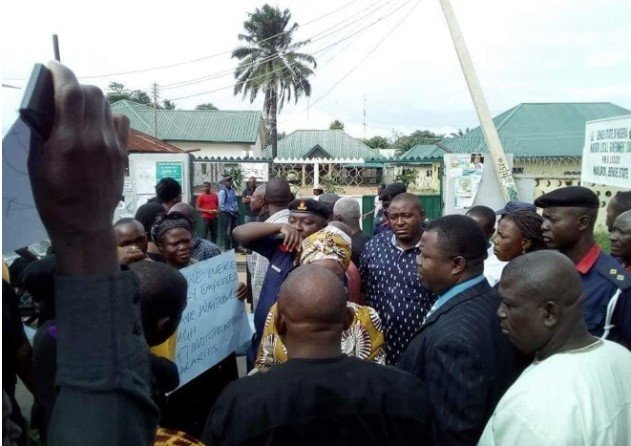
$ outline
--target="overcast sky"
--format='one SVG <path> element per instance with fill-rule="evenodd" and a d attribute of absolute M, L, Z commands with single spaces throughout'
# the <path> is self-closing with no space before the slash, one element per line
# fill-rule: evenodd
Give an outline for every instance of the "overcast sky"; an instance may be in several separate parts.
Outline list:
<path fill-rule="evenodd" d="M 291 9 L 293 20 L 301 25 L 295 38 L 313 40 L 304 50 L 315 55 L 319 63 L 312 81 L 312 97 L 284 107 L 279 117 L 280 131 L 310 128 L 327 128 L 331 121 L 339 118 L 354 137 L 364 136 L 364 96 L 366 108 L 366 136 L 391 136 L 393 129 L 406 133 L 419 128 L 445 132 L 478 124 L 438 0 L 323 0 L 271 2 Z M 52 59 L 51 33 L 59 34 L 62 60 L 80 77 L 108 75 L 82 80 L 105 88 L 113 81 L 149 91 L 153 82 L 160 84 L 160 99 L 174 99 L 179 108 L 192 108 L 199 103 L 211 102 L 221 109 L 262 109 L 262 98 L 252 103 L 232 94 L 234 60 L 228 53 L 239 44 L 237 36 L 248 13 L 264 3 L 257 1 L 131 1 L 83 2 L 39 1 L 13 2 L 3 7 L 2 44 L 2 83 L 21 87 L 33 63 Z M 631 109 L 631 0 L 451 0 L 469 48 L 489 106 L 494 115 L 522 102 L 561 102 L 608 101 Z M 11 119 L 21 91 L 2 87 L 3 130 Z M 132 74 L 111 74 L 179 63 L 204 58 L 197 62 Z M 214 78 L 173 88 L 168 85 L 206 76 Z"/>

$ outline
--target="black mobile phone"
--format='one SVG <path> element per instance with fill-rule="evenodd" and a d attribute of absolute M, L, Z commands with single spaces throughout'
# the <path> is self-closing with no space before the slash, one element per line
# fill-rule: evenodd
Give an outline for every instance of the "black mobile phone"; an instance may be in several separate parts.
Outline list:
<path fill-rule="evenodd" d="M 22 120 L 40 137 L 42 141 L 46 141 L 50 135 L 53 126 L 55 110 L 54 97 L 54 89 L 52 75 L 49 69 L 41 64 L 36 64 L 33 69 L 22 100 L 19 111 Z"/>

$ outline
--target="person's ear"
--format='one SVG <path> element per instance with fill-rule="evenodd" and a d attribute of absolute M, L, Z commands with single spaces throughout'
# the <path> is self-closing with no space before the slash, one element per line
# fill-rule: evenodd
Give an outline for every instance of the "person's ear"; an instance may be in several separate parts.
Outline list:
<path fill-rule="evenodd" d="M 529 252 L 532 246 L 532 241 L 528 239 L 522 238 L 522 252 L 524 253 Z"/>
<path fill-rule="evenodd" d="M 353 309 L 349 307 L 347 307 L 344 323 L 344 330 L 348 330 L 351 326 L 354 321 L 354 317 L 355 318 Z"/>
<path fill-rule="evenodd" d="M 466 259 L 461 256 L 457 256 L 453 258 L 452 263 L 452 275 L 456 275 L 461 273 L 466 269 L 467 263 Z"/>
<path fill-rule="evenodd" d="M 177 327 L 174 320 L 169 316 L 164 316 L 159 318 L 156 324 L 156 333 L 161 337 L 169 338 L 175 331 Z"/>
<path fill-rule="evenodd" d="M 545 326 L 550 329 L 554 327 L 558 324 L 560 317 L 560 307 L 555 302 L 551 301 L 546 301 L 541 308 L 544 314 L 544 318 L 543 321 Z"/>
<path fill-rule="evenodd" d="M 285 318 L 281 313 L 277 313 L 276 315 L 275 322 L 275 327 L 278 334 L 281 338 L 282 339 L 286 333 L 287 331 L 287 323 Z"/>
<path fill-rule="evenodd" d="M 591 218 L 589 215 L 584 214 L 578 217 L 578 227 L 577 229 L 582 232 L 590 228 Z"/>

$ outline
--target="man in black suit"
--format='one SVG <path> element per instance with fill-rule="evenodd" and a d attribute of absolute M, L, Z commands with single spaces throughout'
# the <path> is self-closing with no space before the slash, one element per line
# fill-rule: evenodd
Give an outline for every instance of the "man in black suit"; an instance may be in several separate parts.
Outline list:
<path fill-rule="evenodd" d="M 439 296 L 406 350 L 401 356 L 399 367 L 421 378 L 428 390 L 435 433 L 440 445 L 474 445 L 478 440 L 487 421 L 505 390 L 514 382 L 522 368 L 517 352 L 503 336 L 497 314 L 500 298 L 484 277 L 484 263 L 487 253 L 486 237 L 475 221 L 465 216 L 451 215 L 431 222 L 421 237 L 419 255 L 417 259 L 419 274 L 424 285 Z"/>

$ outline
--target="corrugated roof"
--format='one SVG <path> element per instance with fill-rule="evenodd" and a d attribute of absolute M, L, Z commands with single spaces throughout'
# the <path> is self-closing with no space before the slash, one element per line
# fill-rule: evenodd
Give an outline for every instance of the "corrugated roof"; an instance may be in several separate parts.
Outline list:
<path fill-rule="evenodd" d="M 582 155 L 585 132 L 585 125 L 587 121 L 628 114 L 629 110 L 608 102 L 596 103 L 522 103 L 500 114 L 493 119 L 505 153 L 513 153 L 515 157 L 576 157 Z M 480 126 L 460 137 L 443 139 L 440 144 L 455 153 L 467 153 L 488 152 Z"/>
<path fill-rule="evenodd" d="M 157 139 L 151 136 L 131 128 L 128 143 L 128 152 L 133 153 L 184 153 L 182 150 L 166 142 Z"/>
<path fill-rule="evenodd" d="M 445 150 L 433 144 L 426 145 L 418 144 L 410 149 L 398 158 L 399 160 L 406 161 L 427 161 L 439 159 L 443 159 L 442 158 L 445 152 Z"/>
<path fill-rule="evenodd" d="M 170 141 L 196 141 L 226 143 L 241 143 L 254 144 L 257 139 L 263 116 L 257 111 L 192 110 L 157 110 L 158 138 Z M 111 105 L 113 113 L 125 114 L 130 120 L 131 127 L 146 134 L 154 135 L 154 111 L 152 107 L 125 100 L 121 100 Z"/>
<path fill-rule="evenodd" d="M 278 141 L 277 159 L 306 159 L 315 157 L 319 158 L 362 159 L 365 161 L 374 160 L 384 160 L 385 158 L 363 143 L 352 137 L 342 130 L 330 130 L 297 130 Z M 264 151 L 264 156 L 271 156 L 271 146 L 267 146 Z"/>

